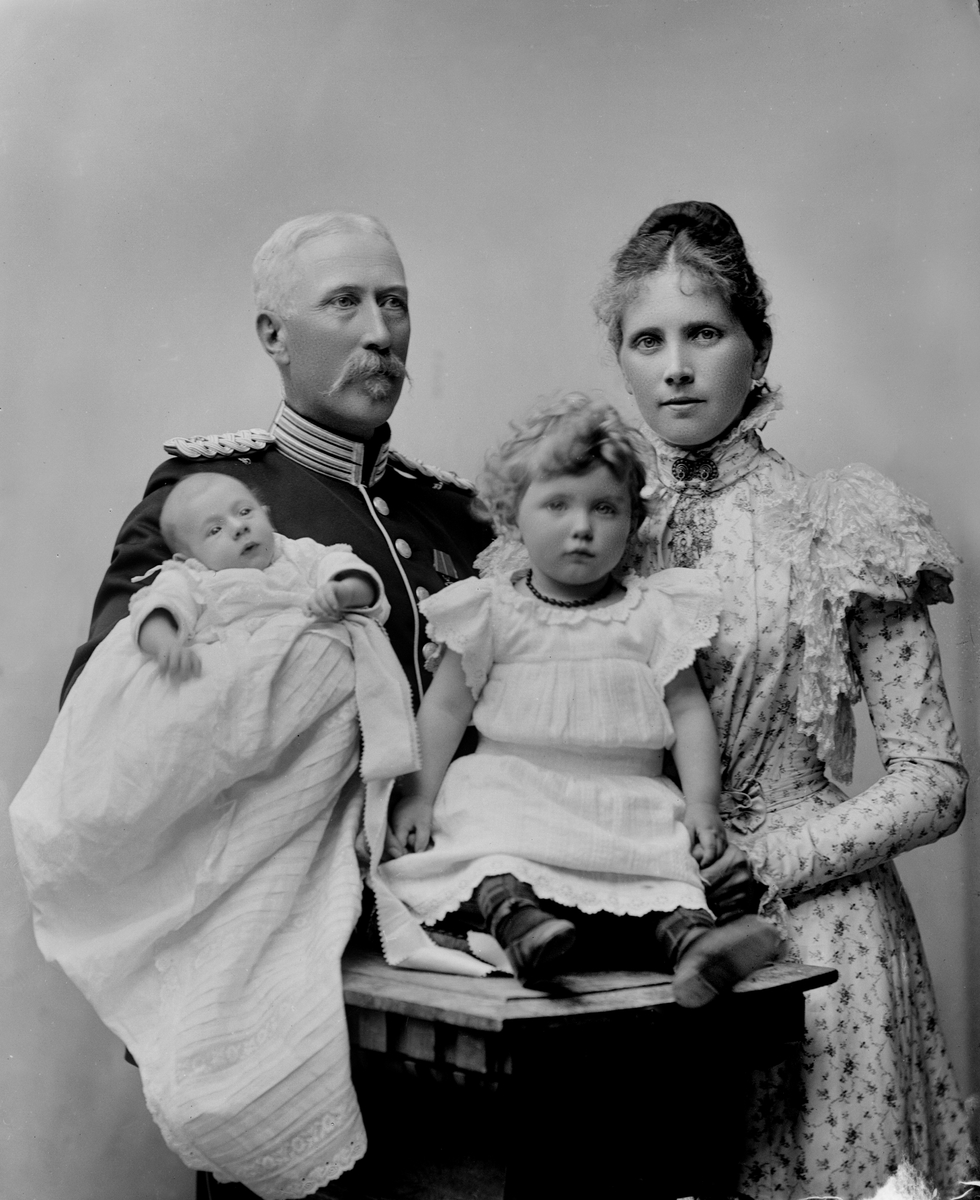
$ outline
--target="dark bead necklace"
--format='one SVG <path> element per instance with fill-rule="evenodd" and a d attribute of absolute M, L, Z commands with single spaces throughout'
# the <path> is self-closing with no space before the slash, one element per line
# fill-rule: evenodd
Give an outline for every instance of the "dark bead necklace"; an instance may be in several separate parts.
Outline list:
<path fill-rule="evenodd" d="M 558 607 L 571 609 L 589 606 L 606 597 L 612 590 L 615 585 L 615 581 L 612 575 L 608 576 L 604 585 L 594 595 L 578 600 L 561 600 L 544 595 L 535 588 L 532 581 L 532 571 L 528 570 L 525 576 L 525 582 L 528 589 L 533 596 L 544 603 Z"/>

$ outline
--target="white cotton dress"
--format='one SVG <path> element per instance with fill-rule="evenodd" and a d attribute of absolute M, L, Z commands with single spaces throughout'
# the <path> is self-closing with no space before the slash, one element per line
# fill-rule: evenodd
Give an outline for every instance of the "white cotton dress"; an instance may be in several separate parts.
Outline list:
<path fill-rule="evenodd" d="M 746 850 L 758 878 L 770 887 L 764 910 L 783 920 L 795 958 L 836 967 L 841 981 L 807 996 L 806 1038 L 799 1054 L 758 1077 L 739 1192 L 754 1200 L 793 1200 L 813 1196 L 861 1197 L 873 1194 L 906 1158 L 946 1197 L 964 1180 L 976 1178 L 966 1118 L 938 1021 L 935 1000 L 913 913 L 890 859 L 953 831 L 962 817 L 965 777 L 926 604 L 941 596 L 955 560 L 919 502 L 864 465 L 808 478 L 762 444 L 757 431 L 779 407 L 770 396 L 727 437 L 700 454 L 691 454 L 651 436 L 661 486 L 649 542 L 652 570 L 674 565 L 706 568 L 720 579 L 724 600 L 718 635 L 697 656 L 723 749 L 724 811 L 732 839 Z M 825 776 L 825 763 L 841 781 L 849 780 L 853 747 L 851 705 L 864 693 L 886 774 L 866 791 L 851 798 Z"/>
<path fill-rule="evenodd" d="M 717 625 L 718 585 L 706 572 L 676 569 L 646 579 L 628 578 L 624 595 L 610 606 L 569 609 L 551 606 L 517 591 L 510 576 L 460 581 L 422 603 L 431 639 L 460 653 L 466 680 L 476 699 L 472 720 L 481 734 L 477 752 L 452 762 L 434 807 L 432 848 L 382 864 L 382 878 L 419 919 L 429 924 L 461 905 L 484 877 L 508 872 L 529 883 L 539 896 L 580 910 L 638 916 L 653 911 L 705 907 L 703 888 L 683 820 L 683 798 L 673 783 L 659 775 L 660 754 L 675 738 L 664 700 L 664 687 L 709 639 Z"/>
<path fill-rule="evenodd" d="M 364 775 L 384 779 L 413 767 L 415 742 L 408 687 L 380 624 L 388 609 L 377 574 L 343 547 L 326 548 L 311 540 L 277 538 L 277 556 L 269 568 L 210 571 L 194 561 L 165 563 L 157 581 L 132 597 L 131 614 L 101 643 L 67 699 L 41 757 L 13 803 L 11 814 L 18 854 L 34 907 L 36 938 L 45 957 L 57 961 L 136 1057 L 149 1109 L 170 1145 L 188 1165 L 243 1182 L 265 1200 L 306 1196 L 353 1165 L 365 1149 L 364 1131 L 351 1082 L 339 960 L 360 910 L 361 880 L 354 847 L 362 805 L 358 711 L 364 723 Z M 179 684 L 168 680 L 133 642 L 141 621 L 157 607 L 169 610 L 201 655 L 202 676 Z M 374 607 L 329 625 L 304 612 L 313 587 L 352 567 L 375 578 L 380 599 Z"/>

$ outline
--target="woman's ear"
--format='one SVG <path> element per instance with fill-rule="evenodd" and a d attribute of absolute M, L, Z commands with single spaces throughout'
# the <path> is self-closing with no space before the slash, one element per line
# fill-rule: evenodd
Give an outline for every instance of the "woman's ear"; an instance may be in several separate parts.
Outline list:
<path fill-rule="evenodd" d="M 172 556 L 173 561 L 180 562 L 182 563 L 188 561 L 188 556 L 180 552 L 175 552 Z"/>
<path fill-rule="evenodd" d="M 772 347 L 773 339 L 771 330 L 767 324 L 759 345 L 756 349 L 756 354 L 753 362 L 752 373 L 753 381 L 759 381 L 764 377 Z"/>

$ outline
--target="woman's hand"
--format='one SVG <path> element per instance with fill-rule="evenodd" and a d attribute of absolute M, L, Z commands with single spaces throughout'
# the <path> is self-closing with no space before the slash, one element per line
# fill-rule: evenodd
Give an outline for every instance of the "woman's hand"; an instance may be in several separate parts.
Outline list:
<path fill-rule="evenodd" d="M 735 845 L 729 844 L 720 857 L 700 871 L 706 887 L 706 899 L 713 913 L 722 921 L 739 915 L 756 912 L 760 901 L 766 890 L 765 886 L 754 878 L 750 862 L 744 852 Z"/>

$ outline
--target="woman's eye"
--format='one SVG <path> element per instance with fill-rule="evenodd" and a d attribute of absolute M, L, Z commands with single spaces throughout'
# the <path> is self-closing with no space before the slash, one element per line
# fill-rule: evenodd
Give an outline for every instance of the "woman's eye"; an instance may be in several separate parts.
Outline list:
<path fill-rule="evenodd" d="M 695 340 L 703 342 L 713 342 L 719 340 L 722 335 L 720 330 L 710 327 L 706 327 L 698 330 L 695 334 Z"/>
<path fill-rule="evenodd" d="M 615 516 L 618 512 L 617 508 L 612 504 L 607 502 L 596 504 L 596 511 L 603 515 L 610 515 Z"/>
<path fill-rule="evenodd" d="M 633 348 L 640 350 L 651 350 L 657 348 L 660 343 L 660 339 L 651 334 L 642 334 L 635 338 L 633 342 Z"/>

